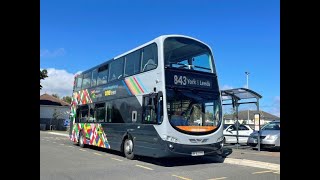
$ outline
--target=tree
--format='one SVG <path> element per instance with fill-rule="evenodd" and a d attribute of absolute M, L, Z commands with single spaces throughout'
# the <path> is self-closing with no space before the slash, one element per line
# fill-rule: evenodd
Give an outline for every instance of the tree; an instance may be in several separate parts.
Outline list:
<path fill-rule="evenodd" d="M 41 71 L 40 69 L 40 82 L 43 78 L 44 79 L 48 77 L 47 72 L 47 71 L 48 70 L 44 69 Z M 40 85 L 40 91 L 42 88 L 41 83 Z"/>
<path fill-rule="evenodd" d="M 71 104 L 71 102 L 72 98 L 70 96 L 66 96 L 62 98 L 62 100 L 70 104 Z"/>
<path fill-rule="evenodd" d="M 52 96 L 57 98 L 60 99 L 58 94 L 52 94 Z"/>

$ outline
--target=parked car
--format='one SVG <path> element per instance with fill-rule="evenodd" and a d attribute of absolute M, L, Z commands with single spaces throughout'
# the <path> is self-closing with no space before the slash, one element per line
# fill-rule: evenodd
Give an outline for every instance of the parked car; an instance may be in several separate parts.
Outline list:
<path fill-rule="evenodd" d="M 278 120 L 274 120 L 276 121 L 272 121 L 264 125 L 261 129 L 261 137 L 260 135 L 261 148 L 271 148 L 280 149 L 280 121 Z M 256 131 L 252 133 L 248 139 L 247 144 L 254 147 L 257 146 L 258 138 L 258 132 Z"/>
<path fill-rule="evenodd" d="M 237 143 L 237 137 L 235 136 L 225 136 L 228 135 L 237 135 L 236 125 L 225 125 L 224 128 L 223 134 L 225 135 L 224 138 L 224 143 Z M 253 130 L 250 126 L 241 124 L 238 127 L 238 135 L 243 135 L 248 137 L 238 137 L 238 142 L 246 144 L 249 136 L 253 131 Z"/>

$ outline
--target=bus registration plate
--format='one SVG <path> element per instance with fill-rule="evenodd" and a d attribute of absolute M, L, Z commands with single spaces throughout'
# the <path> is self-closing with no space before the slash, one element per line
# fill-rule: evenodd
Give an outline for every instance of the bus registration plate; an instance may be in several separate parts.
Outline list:
<path fill-rule="evenodd" d="M 195 156 L 203 156 L 204 155 L 204 151 L 199 151 L 195 152 L 191 152 L 193 153 L 190 155 Z"/>

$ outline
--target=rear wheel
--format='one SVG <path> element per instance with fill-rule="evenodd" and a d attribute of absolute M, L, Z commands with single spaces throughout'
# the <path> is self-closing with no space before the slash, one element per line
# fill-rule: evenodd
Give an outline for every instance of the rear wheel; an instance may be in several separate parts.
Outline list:
<path fill-rule="evenodd" d="M 133 152 L 133 148 L 134 148 L 133 142 L 132 140 L 128 138 L 128 139 L 125 140 L 123 148 L 124 153 L 126 157 L 126 158 L 131 160 L 134 159 L 134 155 L 135 156 Z"/>
<path fill-rule="evenodd" d="M 79 142 L 78 143 L 81 148 L 84 148 L 85 146 L 84 142 L 84 138 L 81 132 L 79 134 Z"/>

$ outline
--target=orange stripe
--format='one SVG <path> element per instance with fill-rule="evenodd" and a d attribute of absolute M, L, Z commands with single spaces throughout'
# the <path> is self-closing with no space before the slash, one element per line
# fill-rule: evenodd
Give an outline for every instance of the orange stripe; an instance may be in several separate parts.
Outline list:
<path fill-rule="evenodd" d="M 204 132 L 211 131 L 217 128 L 216 126 L 175 126 L 178 128 L 185 131 L 196 132 Z"/>
<path fill-rule="evenodd" d="M 138 86 L 139 88 L 142 92 L 143 94 L 144 92 L 140 85 L 135 78 L 134 76 L 133 78 L 135 82 Z"/>
<path fill-rule="evenodd" d="M 126 83 L 130 91 L 130 92 L 134 95 L 138 94 L 135 92 L 133 87 L 128 79 L 125 79 L 125 83 Z"/>

